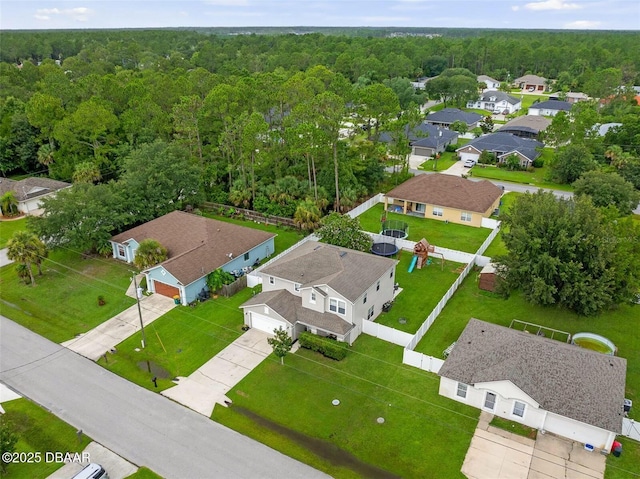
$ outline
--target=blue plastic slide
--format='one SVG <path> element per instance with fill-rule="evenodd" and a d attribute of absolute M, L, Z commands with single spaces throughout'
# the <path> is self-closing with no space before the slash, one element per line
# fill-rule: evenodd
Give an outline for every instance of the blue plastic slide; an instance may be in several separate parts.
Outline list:
<path fill-rule="evenodd" d="M 408 269 L 408 273 L 411 273 L 414 269 L 418 259 L 418 255 L 414 255 Z"/>

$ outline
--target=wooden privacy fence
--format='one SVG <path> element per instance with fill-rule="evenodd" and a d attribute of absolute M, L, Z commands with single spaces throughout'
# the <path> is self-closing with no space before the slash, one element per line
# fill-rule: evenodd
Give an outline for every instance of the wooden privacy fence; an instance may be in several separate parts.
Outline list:
<path fill-rule="evenodd" d="M 247 275 L 243 275 L 243 276 L 239 278 L 235 281 L 227 285 L 223 285 L 220 291 L 223 296 L 229 297 L 234 295 L 241 290 L 247 287 Z"/>
<path fill-rule="evenodd" d="M 202 209 L 206 211 L 211 212 L 225 216 L 230 216 L 228 212 L 234 212 L 233 216 L 242 215 L 246 220 L 259 222 L 277 226 L 286 226 L 294 228 L 298 228 L 292 219 L 283 217 L 269 215 L 252 210 L 241 208 L 210 202 L 204 202 L 202 205 Z"/>

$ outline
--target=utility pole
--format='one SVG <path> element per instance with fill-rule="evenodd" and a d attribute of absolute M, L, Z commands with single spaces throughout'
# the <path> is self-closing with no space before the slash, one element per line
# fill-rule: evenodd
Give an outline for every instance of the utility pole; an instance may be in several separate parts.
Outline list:
<path fill-rule="evenodd" d="M 143 350 L 145 347 L 145 335 L 143 322 L 142 317 L 140 302 L 140 297 L 137 284 L 136 273 L 132 271 L 135 291 L 135 295 L 136 297 L 140 323 L 142 336 L 141 342 L 142 348 Z"/>

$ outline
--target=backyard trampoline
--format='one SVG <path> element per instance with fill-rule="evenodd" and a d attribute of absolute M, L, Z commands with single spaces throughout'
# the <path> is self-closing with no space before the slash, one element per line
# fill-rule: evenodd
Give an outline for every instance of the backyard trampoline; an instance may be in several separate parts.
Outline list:
<path fill-rule="evenodd" d="M 381 235 L 376 235 L 373 239 L 373 243 L 371 248 L 371 252 L 377 255 L 384 256 L 392 256 L 396 254 L 399 249 L 396 244 L 396 238 L 390 235 L 379 234 Z"/>
<path fill-rule="evenodd" d="M 404 239 L 407 238 L 408 234 L 409 225 L 405 222 L 398 220 L 386 220 L 382 222 L 382 229 L 381 233 L 382 235 L 400 239 Z"/>

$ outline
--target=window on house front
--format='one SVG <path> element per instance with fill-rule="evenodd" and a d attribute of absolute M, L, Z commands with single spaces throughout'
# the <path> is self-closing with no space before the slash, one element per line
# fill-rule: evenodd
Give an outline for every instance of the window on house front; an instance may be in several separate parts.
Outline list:
<path fill-rule="evenodd" d="M 522 418 L 524 415 L 526 405 L 523 403 L 515 400 L 513 410 L 513 415 L 517 416 Z"/>
<path fill-rule="evenodd" d="M 426 205 L 421 203 L 416 203 L 415 211 L 423 213 L 426 211 Z"/>
<path fill-rule="evenodd" d="M 315 304 L 316 302 L 316 295 L 315 291 L 311 291 L 310 300 L 311 303 Z"/>
<path fill-rule="evenodd" d="M 377 281 L 376 290 L 377 291 L 381 290 L 380 289 L 380 281 Z"/>
<path fill-rule="evenodd" d="M 368 311 L 367 316 L 367 320 L 371 319 L 373 317 L 374 313 L 374 306 L 371 306 Z"/>
<path fill-rule="evenodd" d="M 485 398 L 484 406 L 486 409 L 493 410 L 495 406 L 496 398 L 496 394 L 495 394 L 491 392 L 487 392 Z"/>
<path fill-rule="evenodd" d="M 332 312 L 337 313 L 342 315 L 346 314 L 346 303 L 343 301 L 338 299 L 332 298 L 331 298 L 329 302 L 329 310 Z"/>
<path fill-rule="evenodd" d="M 272 276 L 270 276 L 269 279 L 269 284 L 271 284 L 271 285 L 275 284 L 275 278 Z"/>
<path fill-rule="evenodd" d="M 470 222 L 472 219 L 472 214 L 468 212 L 461 212 L 461 221 L 463 221 Z"/>
<path fill-rule="evenodd" d="M 367 300 L 367 294 L 365 293 L 363 300 L 363 304 L 366 304 Z"/>
<path fill-rule="evenodd" d="M 462 398 L 466 398 L 468 385 L 463 383 L 458 383 L 457 386 L 457 390 L 456 394 L 457 396 Z"/>
<path fill-rule="evenodd" d="M 122 245 L 118 245 L 118 256 L 124 258 L 125 256 L 125 250 L 123 246 Z"/>
<path fill-rule="evenodd" d="M 244 254 L 244 261 L 248 261 L 250 259 L 250 255 L 248 252 Z"/>
<path fill-rule="evenodd" d="M 438 207 L 434 207 L 432 212 L 433 216 L 437 216 L 442 217 L 443 215 L 443 209 Z"/>

